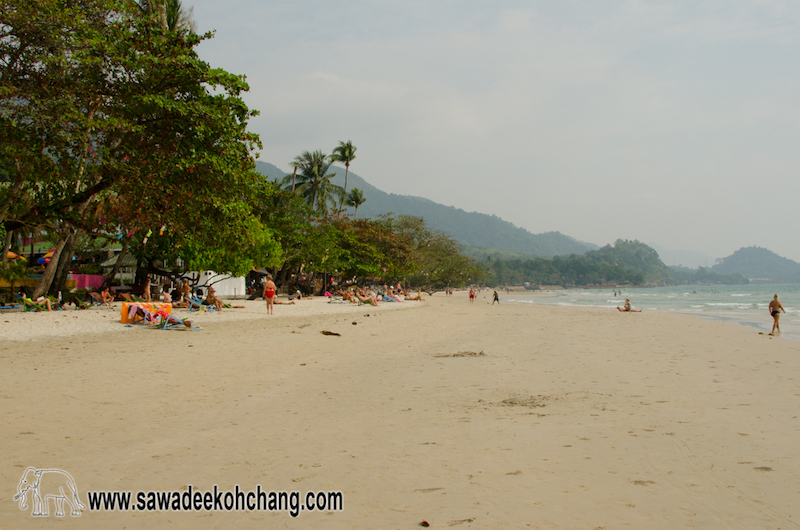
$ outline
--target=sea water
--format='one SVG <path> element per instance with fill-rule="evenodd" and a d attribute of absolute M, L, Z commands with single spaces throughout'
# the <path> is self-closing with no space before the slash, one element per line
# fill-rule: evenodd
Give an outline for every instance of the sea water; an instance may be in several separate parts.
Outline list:
<path fill-rule="evenodd" d="M 736 286 L 714 285 L 644 288 L 623 288 L 615 297 L 613 289 L 573 289 L 536 292 L 514 292 L 504 295 L 501 299 L 509 302 L 548 305 L 593 307 L 616 311 L 616 306 L 623 306 L 626 298 L 630 298 L 633 309 L 648 311 L 669 312 L 699 315 L 710 319 L 731 321 L 750 326 L 760 331 L 770 332 L 773 320 L 768 311 L 769 303 L 777 293 L 787 313 L 781 315 L 780 325 L 784 336 L 800 340 L 800 284 L 782 285 L 749 284 Z"/>

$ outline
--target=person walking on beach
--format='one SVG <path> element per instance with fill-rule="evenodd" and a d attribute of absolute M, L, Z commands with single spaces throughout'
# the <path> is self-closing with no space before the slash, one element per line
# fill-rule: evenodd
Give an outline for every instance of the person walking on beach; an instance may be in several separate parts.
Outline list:
<path fill-rule="evenodd" d="M 493 300 L 491 305 L 494 305 L 495 302 L 497 302 L 499 306 L 499 297 L 497 291 L 494 291 L 493 294 Z"/>
<path fill-rule="evenodd" d="M 775 294 L 773 300 L 769 304 L 768 308 L 771 315 L 774 321 L 772 329 L 770 335 L 774 335 L 776 328 L 779 334 L 780 333 L 779 320 L 781 311 L 785 312 L 784 308 L 779 300 L 779 295 Z"/>
<path fill-rule="evenodd" d="M 470 288 L 469 293 L 469 295 L 470 303 L 474 303 L 475 296 L 475 292 L 474 288 Z"/>
<path fill-rule="evenodd" d="M 267 275 L 267 279 L 264 285 L 264 290 L 263 294 L 266 301 L 267 308 L 268 314 L 273 314 L 275 291 L 276 293 L 276 286 L 273 280 L 272 275 Z"/>

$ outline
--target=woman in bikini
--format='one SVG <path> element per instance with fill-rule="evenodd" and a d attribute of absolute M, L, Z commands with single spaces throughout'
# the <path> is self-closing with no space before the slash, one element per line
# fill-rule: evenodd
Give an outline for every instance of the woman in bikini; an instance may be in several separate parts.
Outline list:
<path fill-rule="evenodd" d="M 273 314 L 274 303 L 274 299 L 276 292 L 276 286 L 273 280 L 272 275 L 267 275 L 267 279 L 264 285 L 264 290 L 263 294 L 266 301 L 268 314 Z"/>
<path fill-rule="evenodd" d="M 633 310 L 631 306 L 629 298 L 628 300 L 627 298 L 624 305 L 621 309 L 618 305 L 617 307 L 618 311 L 625 312 L 641 312 L 641 310 Z"/>
<path fill-rule="evenodd" d="M 781 310 L 785 313 L 785 311 L 779 299 L 779 297 L 776 293 L 773 300 L 770 303 L 768 307 L 770 313 L 774 320 L 773 327 L 770 335 L 774 335 L 776 328 L 779 334 L 780 330 L 779 323 Z"/>

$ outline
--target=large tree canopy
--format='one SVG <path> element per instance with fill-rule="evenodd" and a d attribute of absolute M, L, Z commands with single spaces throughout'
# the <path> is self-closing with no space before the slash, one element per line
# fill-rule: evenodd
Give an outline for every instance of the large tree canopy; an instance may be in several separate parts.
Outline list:
<path fill-rule="evenodd" d="M 60 229 L 64 242 L 76 231 L 123 233 L 139 244 L 137 254 L 143 257 L 149 254 L 143 246 L 146 235 L 154 231 L 169 234 L 172 252 L 184 261 L 225 272 L 238 272 L 278 261 L 269 230 L 261 226 L 248 201 L 249 189 L 258 179 L 250 152 L 260 146 L 257 136 L 247 131 L 247 121 L 256 114 L 245 106 L 240 94 L 248 89 L 244 78 L 213 68 L 199 59 L 195 47 L 210 36 L 165 28 L 157 12 L 149 14 L 134 3 L 117 0 L 40 0 L 36 2 L 0 1 L 0 133 L 5 141 L 0 144 L 0 220 Z M 222 250 L 253 249 L 254 253 L 233 262 Z"/>

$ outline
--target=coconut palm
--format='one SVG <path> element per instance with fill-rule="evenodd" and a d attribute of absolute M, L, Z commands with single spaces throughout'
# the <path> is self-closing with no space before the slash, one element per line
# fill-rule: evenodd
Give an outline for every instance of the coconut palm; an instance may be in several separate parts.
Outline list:
<path fill-rule="evenodd" d="M 347 197 L 346 205 L 354 207 L 354 219 L 357 218 L 357 211 L 358 207 L 366 201 L 363 195 L 363 191 L 358 188 L 352 188 L 350 192 Z"/>
<path fill-rule="evenodd" d="M 336 185 L 331 182 L 334 173 L 328 173 L 331 163 L 330 158 L 319 150 L 312 152 L 305 151 L 294 160 L 293 165 L 298 169 L 297 178 L 298 186 L 294 188 L 296 192 L 303 196 L 308 204 L 320 215 L 326 215 L 328 211 L 328 204 L 335 205 L 342 203 L 344 192 L 342 187 Z"/>
<path fill-rule="evenodd" d="M 331 159 L 334 162 L 343 162 L 346 168 L 345 181 L 343 191 L 345 194 L 347 190 L 347 183 L 350 163 L 356 158 L 355 152 L 357 148 L 356 148 L 349 139 L 347 142 L 339 141 L 339 146 L 334 149 Z"/>
<path fill-rule="evenodd" d="M 156 17 L 160 26 L 166 31 L 174 32 L 177 31 L 184 32 L 189 31 L 196 32 L 196 25 L 193 15 L 193 8 L 185 9 L 181 0 L 141 0 L 139 4 L 141 8 L 147 15 Z"/>

